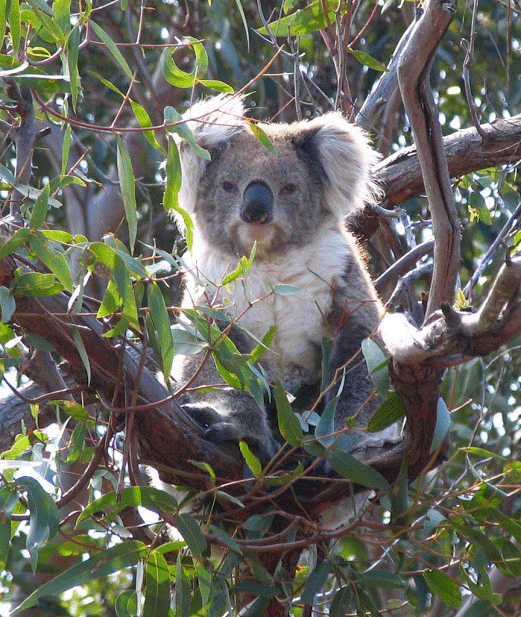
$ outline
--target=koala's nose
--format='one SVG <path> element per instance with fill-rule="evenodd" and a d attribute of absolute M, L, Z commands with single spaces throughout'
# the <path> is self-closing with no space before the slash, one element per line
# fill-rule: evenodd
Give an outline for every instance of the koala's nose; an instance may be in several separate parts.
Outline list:
<path fill-rule="evenodd" d="M 243 195 L 243 201 L 240 213 L 241 218 L 244 222 L 248 223 L 265 224 L 271 222 L 273 215 L 273 194 L 270 188 L 264 182 L 258 181 L 254 181 L 248 185 Z"/>

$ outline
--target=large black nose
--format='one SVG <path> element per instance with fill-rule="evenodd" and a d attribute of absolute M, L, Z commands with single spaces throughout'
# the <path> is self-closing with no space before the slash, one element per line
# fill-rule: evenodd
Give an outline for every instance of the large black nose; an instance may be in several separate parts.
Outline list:
<path fill-rule="evenodd" d="M 258 181 L 254 181 L 248 185 L 243 195 L 243 201 L 240 213 L 241 219 L 245 222 L 249 223 L 264 224 L 269 223 L 273 217 L 273 194 L 270 188 L 264 182 Z"/>

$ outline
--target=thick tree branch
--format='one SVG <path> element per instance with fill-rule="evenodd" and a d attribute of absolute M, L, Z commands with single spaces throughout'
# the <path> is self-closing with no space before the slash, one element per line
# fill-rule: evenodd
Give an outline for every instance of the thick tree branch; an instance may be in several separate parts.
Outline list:
<path fill-rule="evenodd" d="M 422 17 L 418 20 L 409 40 L 399 60 L 397 72 L 402 99 L 412 127 L 432 218 L 435 242 L 434 255 L 434 272 L 427 305 L 426 318 L 444 302 L 452 302 L 460 264 L 460 249 L 459 226 L 442 139 L 442 134 L 437 111 L 429 81 L 429 74 L 435 52 L 441 39 L 449 26 L 456 9 L 454 1 L 430 0 Z"/>
<path fill-rule="evenodd" d="M 475 128 L 463 129 L 443 138 L 443 146 L 447 160 L 451 177 L 456 178 L 484 168 L 518 163 L 521 159 L 521 113 L 508 119 L 501 119 L 480 126 L 486 137 L 484 141 Z M 425 191 L 416 145 L 403 149 L 380 162 L 375 169 L 375 177 L 384 190 L 386 202 L 393 207 Z"/>
<path fill-rule="evenodd" d="M 507 260 L 500 270 L 481 308 L 475 314 L 463 311 L 458 312 L 444 304 L 441 311 L 436 312 L 422 328 L 418 329 L 409 322 L 403 313 L 386 314 L 380 326 L 379 334 L 389 352 L 395 361 L 412 366 L 427 362 L 432 365 L 441 368 L 457 365 L 473 357 L 486 355 L 498 349 L 521 332 L 521 257 L 517 257 Z"/>

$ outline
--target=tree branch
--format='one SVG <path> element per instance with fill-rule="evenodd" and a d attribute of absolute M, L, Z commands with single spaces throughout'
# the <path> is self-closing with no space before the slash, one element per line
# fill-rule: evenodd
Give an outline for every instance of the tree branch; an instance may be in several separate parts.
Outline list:
<path fill-rule="evenodd" d="M 414 136 L 433 223 L 433 231 L 435 240 L 434 255 L 434 272 L 427 305 L 426 318 L 444 302 L 452 302 L 460 264 L 460 250 L 459 225 L 443 145 L 441 128 L 437 111 L 429 81 L 429 74 L 435 52 L 456 11 L 456 4 L 451 0 L 430 0 L 422 17 L 417 21 L 409 40 L 399 60 L 397 69 L 399 86 L 406 111 L 409 117 Z"/>

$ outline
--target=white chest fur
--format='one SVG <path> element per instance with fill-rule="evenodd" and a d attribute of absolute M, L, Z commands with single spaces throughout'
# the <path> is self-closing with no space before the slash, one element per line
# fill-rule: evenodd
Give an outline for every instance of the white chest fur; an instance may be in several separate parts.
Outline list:
<path fill-rule="evenodd" d="M 202 242 L 203 250 L 195 250 L 192 256 L 195 277 L 189 276 L 187 291 L 190 304 L 200 304 L 210 302 L 220 306 L 246 330 L 260 340 L 272 325 L 277 327 L 276 337 L 262 360 L 269 372 L 273 372 L 284 381 L 293 381 L 295 369 L 300 369 L 302 381 L 307 381 L 306 375 L 315 377 L 320 367 L 319 350 L 323 336 L 331 335 L 324 318 L 330 310 L 332 299 L 332 290 L 345 268 L 346 258 L 351 249 L 345 238 L 337 228 L 326 228 L 316 236 L 315 241 L 305 246 L 291 249 L 286 254 L 255 260 L 247 272 L 227 286 L 219 285 L 225 275 L 234 270 L 238 263 L 229 256 L 214 250 L 208 250 Z M 278 292 L 277 285 L 290 286 L 295 289 L 282 288 Z"/>

